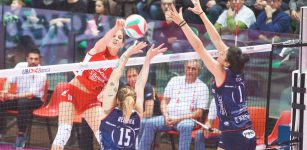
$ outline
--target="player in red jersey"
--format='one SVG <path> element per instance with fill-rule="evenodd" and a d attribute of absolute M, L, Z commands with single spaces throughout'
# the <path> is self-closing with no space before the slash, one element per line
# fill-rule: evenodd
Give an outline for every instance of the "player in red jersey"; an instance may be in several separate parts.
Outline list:
<path fill-rule="evenodd" d="M 101 68 L 99 69 L 94 69 L 75 72 L 76 77 L 70 81 L 68 88 L 61 93 L 61 101 L 59 105 L 59 122 L 57 134 L 53 142 L 51 150 L 59 150 L 63 149 L 69 138 L 72 128 L 74 118 L 76 114 L 83 114 L 85 119 L 88 123 L 95 135 L 99 143 L 99 127 L 102 114 L 101 102 L 97 98 L 98 94 L 100 93 L 107 82 L 113 70 L 112 68 Z M 106 33 L 104 37 L 100 39 L 90 51 L 86 55 L 83 62 L 89 62 L 107 60 L 117 59 L 119 57 L 117 55 L 119 51 L 124 45 L 124 34 L 123 29 L 125 20 L 118 19 L 114 27 Z M 140 43 L 129 47 L 139 50 L 145 47 L 139 45 Z"/>

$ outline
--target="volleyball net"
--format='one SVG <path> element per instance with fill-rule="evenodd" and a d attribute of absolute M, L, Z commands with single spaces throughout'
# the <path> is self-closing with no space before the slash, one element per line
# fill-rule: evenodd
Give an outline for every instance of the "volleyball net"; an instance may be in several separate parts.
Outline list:
<path fill-rule="evenodd" d="M 207 116 L 210 106 L 210 102 L 213 98 L 211 92 L 212 82 L 213 78 L 211 74 L 203 64 L 196 52 L 189 52 L 185 53 L 167 54 L 157 56 L 152 60 L 149 74 L 148 83 L 154 88 L 144 93 L 151 91 L 154 96 L 150 97 L 155 101 L 161 102 L 166 94 L 171 97 L 170 101 L 175 101 L 180 98 L 184 102 L 178 103 L 169 102 L 168 104 L 176 106 L 166 106 L 173 115 L 179 115 L 183 112 L 187 111 L 186 109 L 192 107 L 195 109 L 201 108 L 204 112 L 201 118 L 198 118 L 201 123 L 205 123 L 206 118 L 211 116 Z M 117 64 L 118 60 L 108 60 L 106 61 L 88 62 L 43 66 L 28 68 L 20 68 L 1 70 L 0 75 L 3 82 L 11 83 L 11 88 L 7 91 L 14 93 L 22 93 L 20 89 L 26 87 L 41 90 L 40 94 L 43 98 L 43 105 L 33 110 L 33 118 L 31 118 L 32 126 L 36 132 L 31 134 L 31 139 L 37 139 L 52 142 L 57 130 L 57 120 L 59 113 L 60 94 L 65 90 L 68 82 L 74 77 L 74 72 L 105 68 L 112 68 Z M 245 71 L 246 100 L 253 124 L 255 130 L 258 138 L 262 137 L 265 131 L 267 103 L 267 97 L 269 73 L 269 59 L 271 48 L 270 44 L 263 45 L 240 47 L 244 53 L 249 53 L 250 61 L 246 66 Z M 181 81 L 188 74 L 184 63 L 192 60 L 197 60 L 201 65 L 197 74 L 189 73 L 189 76 L 196 76 L 208 89 L 204 88 L 201 83 L 190 87 L 185 87 L 185 83 Z M 73 117 L 76 130 L 80 137 L 88 138 L 88 134 L 81 131 L 85 130 L 91 130 L 87 127 L 83 127 L 82 120 L 83 115 L 77 115 Z M 135 67 L 140 69 L 144 61 L 145 57 L 133 57 L 129 59 L 126 68 L 130 68 Z M 156 106 L 151 109 L 156 112 L 145 120 L 161 115 L 160 108 Z M 129 85 L 128 72 L 124 72 L 122 78 L 123 84 Z M 9 128 L 10 125 L 6 124 L 6 134 L 14 133 L 13 128 Z M 75 141 L 69 143 L 73 145 L 80 144 L 87 144 L 91 145 L 91 142 L 85 141 L 80 143 Z M 215 57 L 218 52 L 215 50 L 210 50 L 210 54 Z M 193 93 L 201 89 L 206 91 L 200 91 L 196 97 Z M 78 134 L 72 133 L 71 139 Z M 194 132 L 199 128 L 195 124 Z M 24 83 L 18 83 L 18 80 L 22 80 Z M 78 102 L 84 99 L 79 99 L 77 95 Z M 10 114 L 10 111 L 5 110 L 5 112 Z M 177 94 L 181 92 L 187 92 L 182 94 Z M 144 103 L 145 111 L 147 106 Z M 191 137 L 186 137 L 187 141 Z M 30 143 L 35 142 L 37 141 L 30 141 Z M 46 79 L 45 83 L 42 79 Z M 145 103 L 147 99 L 145 95 Z M 51 134 L 47 136 L 41 136 L 44 135 Z M 194 66 L 188 66 L 193 68 Z M 46 78 L 42 76 L 46 75 Z M 47 125 L 46 127 L 41 125 Z"/>
<path fill-rule="evenodd" d="M 99 32 L 98 36 L 92 34 L 86 20 L 96 19 L 93 15 L 73 14 L 71 24 L 65 24 L 63 28 L 55 26 L 45 27 L 43 23 L 24 29 L 26 34 L 20 36 L 16 31 L 20 31 L 14 26 L 17 22 L 7 20 L 5 28 L 5 38 L 5 68 L 13 68 L 18 62 L 22 61 L 27 50 L 26 46 L 38 45 L 42 56 L 41 62 L 42 66 L 31 68 L 19 68 L 0 70 L 0 91 L 12 94 L 18 94 L 22 97 L 26 97 L 24 91 L 30 89 L 38 93 L 37 96 L 42 97 L 42 103 L 31 110 L 32 117 L 21 117 L 25 122 L 15 122 L 14 118 L 19 115 L 16 111 L 23 106 L 27 109 L 30 105 L 18 105 L 18 107 L 10 107 L 10 105 L 1 105 L 2 112 L 0 116 L 1 142 L 14 143 L 17 130 L 23 128 L 20 124 L 27 123 L 26 130 L 28 144 L 48 148 L 53 141 L 58 128 L 59 106 L 61 94 L 67 89 L 67 85 L 75 76 L 73 72 L 80 71 L 114 67 L 118 60 L 114 60 L 95 62 L 81 62 L 86 52 L 91 48 L 98 38 L 104 35 L 113 25 L 117 18 L 104 16 L 100 20 Z M 147 100 L 162 102 L 165 97 L 173 98 L 168 102 L 169 111 L 175 116 L 185 114 L 190 108 L 203 110 L 202 117 L 196 119 L 203 124 L 208 119 L 212 118 L 209 108 L 213 98 L 211 91 L 213 77 L 186 40 L 181 34 L 176 34 L 178 27 L 170 31 L 162 21 L 148 21 L 148 31 L 143 40 L 147 41 L 149 45 L 165 43 L 169 50 L 165 54 L 155 57 L 151 63 L 149 77 L 147 82 L 152 86 L 146 91 L 149 95 L 144 103 L 145 111 L 150 107 L 145 104 Z M 249 53 L 250 60 L 245 67 L 245 73 L 246 101 L 255 132 L 261 144 L 263 143 L 264 135 L 271 123 L 268 116 L 275 118 L 284 110 L 290 110 L 291 88 L 291 71 L 297 68 L 297 48 L 272 49 L 271 44 L 262 43 L 272 43 L 254 37 L 255 35 L 264 34 L 268 37 L 275 37 L 277 33 L 266 33 L 258 31 L 243 30 L 239 32 L 237 44 L 245 53 Z M 74 126 L 67 146 L 73 149 L 77 147 L 99 147 L 91 130 L 82 120 L 83 114 L 72 116 Z M 190 87 L 180 81 L 186 74 L 185 63 L 196 59 L 201 65 L 196 76 L 207 89 L 201 86 Z M 203 25 L 191 25 L 194 32 L 202 41 L 212 56 L 216 57 L 216 51 L 204 29 Z M 170 149 L 172 139 L 167 138 L 169 133 L 178 137 L 178 132 L 164 132 L 160 135 L 156 134 L 156 143 L 160 144 L 160 149 Z M 133 67 L 141 69 L 147 49 L 142 54 L 129 59 L 126 69 Z M 44 10 L 36 10 L 40 19 L 51 19 L 52 15 L 62 17 L 67 14 L 60 12 L 52 12 Z M 159 103 L 155 103 L 146 119 L 145 124 L 151 119 L 161 115 Z M 223 41 L 229 45 L 235 45 L 233 31 L 221 33 Z M 195 134 L 201 127 L 194 125 L 192 137 L 185 137 L 184 141 L 194 140 L 189 146 L 194 147 Z M 279 34 L 279 42 L 298 38 L 294 35 L 285 35 Z M 125 69 L 122 79 L 124 85 L 129 85 L 128 76 Z M 125 48 L 119 53 L 123 53 L 126 48 L 135 41 L 127 38 Z M 168 42 L 168 36 L 177 35 L 177 41 Z M 201 89 L 198 102 L 193 93 Z M 178 139 L 173 137 L 175 145 L 179 144 Z M 3 6 L 4 12 L 10 9 Z M 18 36 L 19 43 L 14 40 Z M 216 121 L 213 127 L 218 127 Z M 76 94 L 77 100 L 82 101 Z M 32 44 L 30 39 L 35 39 Z M 7 101 L 2 98 L 1 102 Z"/>

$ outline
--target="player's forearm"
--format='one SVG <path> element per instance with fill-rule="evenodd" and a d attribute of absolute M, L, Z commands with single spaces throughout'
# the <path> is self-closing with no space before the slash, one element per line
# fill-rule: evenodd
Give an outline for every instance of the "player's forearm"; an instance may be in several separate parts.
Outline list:
<path fill-rule="evenodd" d="M 181 27 L 181 28 L 189 42 L 195 51 L 199 52 L 203 51 L 204 47 L 203 44 L 200 39 L 196 36 L 192 30 L 188 25 L 189 24 L 186 24 Z"/>
<path fill-rule="evenodd" d="M 127 63 L 130 56 L 129 57 L 127 50 L 120 58 L 116 66 L 111 75 L 111 79 L 113 77 L 117 79 L 118 81 L 122 75 L 123 72 L 126 64 Z"/>
<path fill-rule="evenodd" d="M 142 69 L 138 78 L 136 82 L 136 89 L 140 89 L 142 88 L 143 90 L 147 81 L 149 72 L 150 64 L 150 59 L 147 57 L 146 56 Z"/>
<path fill-rule="evenodd" d="M 98 40 L 95 44 L 94 48 L 95 50 L 100 52 L 105 50 L 105 49 L 107 45 L 107 43 L 109 43 L 114 35 L 115 35 L 118 30 L 119 32 L 119 29 L 114 27 L 106 33 L 104 37 Z"/>

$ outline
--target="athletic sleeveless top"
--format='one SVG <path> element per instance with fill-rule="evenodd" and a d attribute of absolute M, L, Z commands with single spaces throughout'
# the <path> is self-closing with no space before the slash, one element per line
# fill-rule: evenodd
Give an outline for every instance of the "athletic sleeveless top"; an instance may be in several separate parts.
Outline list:
<path fill-rule="evenodd" d="M 250 125 L 252 125 L 245 101 L 246 97 L 245 92 L 244 78 L 244 74 L 237 74 L 233 73 L 230 69 L 226 69 L 226 75 L 224 83 L 219 87 L 216 87 L 216 85 L 215 80 L 214 80 L 212 92 L 215 99 L 216 104 L 217 108 L 217 113 L 220 119 L 219 128 L 222 131 L 233 131 L 247 128 L 252 126 Z"/>
<path fill-rule="evenodd" d="M 76 76 L 80 83 L 84 85 L 90 92 L 91 93 L 98 95 L 101 91 L 107 82 L 113 70 L 113 68 L 102 68 L 100 69 L 92 69 L 88 70 L 78 71 L 77 76 Z M 105 51 L 92 55 L 88 53 L 86 58 L 82 61 L 85 62 L 90 62 L 108 60 L 116 59 L 119 57 L 117 56 L 112 56 L 109 52 L 107 48 Z"/>
<path fill-rule="evenodd" d="M 121 149 L 130 150 L 135 150 L 136 148 L 136 144 L 138 133 L 139 131 L 141 118 L 140 117 L 135 111 L 131 114 L 130 118 L 127 124 L 124 123 L 123 111 L 116 107 L 112 110 L 108 116 L 101 121 L 100 128 L 100 141 L 104 150 L 123 150 Z"/>

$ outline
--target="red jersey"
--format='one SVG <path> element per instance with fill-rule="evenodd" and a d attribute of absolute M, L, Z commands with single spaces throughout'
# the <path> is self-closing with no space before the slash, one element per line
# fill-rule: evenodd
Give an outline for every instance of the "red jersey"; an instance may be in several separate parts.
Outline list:
<path fill-rule="evenodd" d="M 91 93 L 98 95 L 101 91 L 107 82 L 113 70 L 113 68 L 102 68 L 100 69 L 95 69 L 85 70 L 78 73 L 79 75 L 76 76 L 80 83 L 84 85 L 90 92 Z M 83 62 L 90 62 L 108 60 L 116 59 L 119 57 L 117 56 L 112 56 L 109 52 L 107 48 L 105 51 L 92 55 L 88 53 L 87 55 L 90 56 L 84 59 Z"/>

